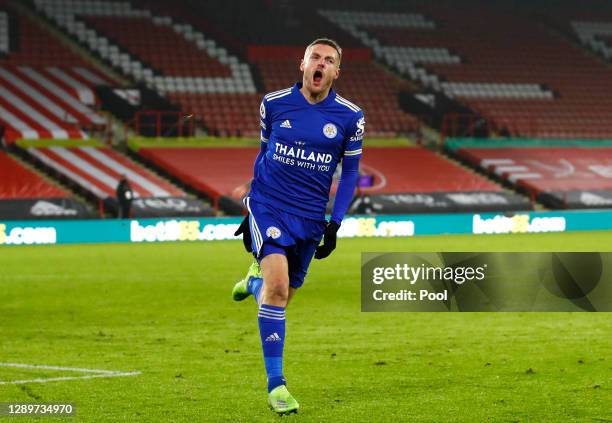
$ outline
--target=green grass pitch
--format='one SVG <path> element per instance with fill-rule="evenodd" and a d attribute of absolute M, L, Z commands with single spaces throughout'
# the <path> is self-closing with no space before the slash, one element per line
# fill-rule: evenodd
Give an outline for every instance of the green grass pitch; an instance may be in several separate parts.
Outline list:
<path fill-rule="evenodd" d="M 312 422 L 360 421 L 471 422 L 612 422 L 612 314 L 600 313 L 360 313 L 359 265 L 360 251 L 605 251 L 612 247 L 612 232 L 537 235 L 420 237 L 409 239 L 342 239 L 329 259 L 314 262 L 305 284 L 288 309 L 285 367 L 290 390 L 301 403 L 300 413 L 282 420 Z M 227 242 L 139 245 L 96 245 L 0 248 L 0 362 L 142 372 L 137 376 L 56 381 L 46 383 L 0 384 L 0 402 L 70 402 L 76 405 L 77 421 L 150 421 L 197 422 L 276 421 L 280 419 L 267 410 L 264 374 L 256 322 L 256 307 L 251 297 L 242 303 L 231 302 L 232 284 L 244 275 L 250 261 L 240 242 Z M 0 367 L 0 381 L 73 376 L 74 372 L 26 368 Z"/>

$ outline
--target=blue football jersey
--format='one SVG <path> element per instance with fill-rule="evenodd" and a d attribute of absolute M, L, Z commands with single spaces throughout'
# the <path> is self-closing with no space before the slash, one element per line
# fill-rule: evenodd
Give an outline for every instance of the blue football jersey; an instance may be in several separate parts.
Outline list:
<path fill-rule="evenodd" d="M 309 104 L 300 91 L 302 84 L 298 83 L 292 87 L 267 94 L 260 105 L 261 127 L 261 141 L 268 144 L 263 155 L 256 164 L 250 194 L 255 200 L 303 217 L 320 220 L 324 219 L 334 172 L 339 162 L 344 158 L 358 160 L 361 156 L 365 122 L 364 115 L 360 108 L 337 94 L 333 88 L 322 102 L 315 104 Z"/>

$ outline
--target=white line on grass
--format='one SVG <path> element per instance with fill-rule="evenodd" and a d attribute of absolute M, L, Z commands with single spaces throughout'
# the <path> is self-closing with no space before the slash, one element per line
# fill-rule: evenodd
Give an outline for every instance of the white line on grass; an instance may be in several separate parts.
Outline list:
<path fill-rule="evenodd" d="M 67 367 L 40 365 L 13 363 L 0 363 L 0 367 L 9 367 L 35 369 L 39 369 L 65 371 L 69 371 L 85 373 L 94 373 L 83 376 L 71 376 L 47 378 L 39 378 L 27 380 L 4 381 L 0 381 L 0 385 L 9 384 L 38 383 L 43 383 L 55 381 L 78 380 L 83 379 L 102 378 L 135 376 L 142 373 L 138 371 L 127 372 L 97 369 L 91 369 Z"/>

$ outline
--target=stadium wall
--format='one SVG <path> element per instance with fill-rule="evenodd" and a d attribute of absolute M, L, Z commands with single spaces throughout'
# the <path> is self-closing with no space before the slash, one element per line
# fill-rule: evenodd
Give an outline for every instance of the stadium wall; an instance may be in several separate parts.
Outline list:
<path fill-rule="evenodd" d="M 581 211 L 520 212 L 511 215 L 496 213 L 470 214 L 441 214 L 362 216 L 353 216 L 345 219 L 339 233 L 339 237 L 408 237 L 422 235 L 455 234 L 492 234 L 557 232 L 599 230 L 612 230 L 612 210 L 585 210 Z M 46 221 L 0 221 L 0 245 L 72 244 L 117 242 L 122 243 L 137 243 L 228 240 L 237 238 L 233 235 L 242 218 L 187 218 L 183 219 L 84 220 Z"/>

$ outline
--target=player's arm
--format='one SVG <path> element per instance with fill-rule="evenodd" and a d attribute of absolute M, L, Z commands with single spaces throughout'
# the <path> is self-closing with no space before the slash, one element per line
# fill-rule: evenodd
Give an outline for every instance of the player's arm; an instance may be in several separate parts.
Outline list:
<path fill-rule="evenodd" d="M 271 123 L 270 115 L 268 111 L 268 105 L 266 99 L 264 98 L 261 103 L 260 108 L 260 125 L 261 129 L 260 138 L 260 150 L 255 160 L 254 165 L 254 175 L 256 174 L 259 163 L 260 163 L 265 155 L 272 128 Z"/>
<path fill-rule="evenodd" d="M 365 120 L 361 111 L 353 123 L 354 130 L 350 131 L 351 136 L 345 143 L 345 148 L 342 163 L 342 169 L 331 217 L 325 230 L 323 244 L 316 249 L 315 258 L 320 259 L 329 256 L 336 246 L 336 237 L 342 221 L 350 205 L 357 183 L 359 175 L 359 162 L 362 155 L 362 145 L 365 128 Z"/>
<path fill-rule="evenodd" d="M 345 157 L 342 162 L 342 168 L 341 175 L 337 190 L 331 217 L 331 222 L 336 223 L 339 227 L 350 205 L 355 190 L 359 175 L 359 163 L 360 157 Z"/>

